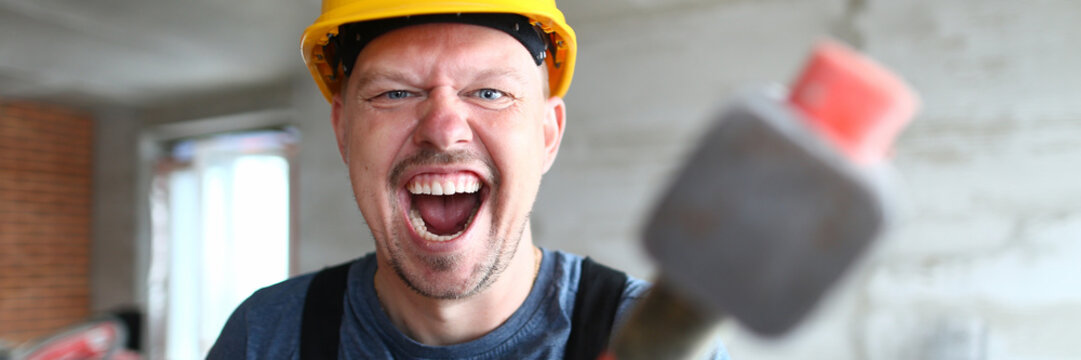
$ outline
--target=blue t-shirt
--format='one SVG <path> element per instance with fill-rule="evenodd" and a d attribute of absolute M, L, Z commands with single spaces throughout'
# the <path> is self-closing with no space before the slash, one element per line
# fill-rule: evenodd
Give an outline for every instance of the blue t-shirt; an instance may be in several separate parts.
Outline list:
<path fill-rule="evenodd" d="M 373 281 L 376 265 L 375 254 L 369 254 L 350 265 L 340 336 L 339 359 L 388 359 L 392 358 L 441 359 L 562 359 L 565 345 L 570 332 L 574 301 L 578 285 L 581 257 L 558 251 L 543 250 L 544 254 L 540 271 L 530 292 L 523 304 L 500 326 L 478 339 L 449 346 L 428 346 L 412 340 L 397 329 L 382 309 L 374 290 Z M 235 310 L 209 354 L 207 359 L 298 359 L 301 316 L 305 295 L 314 273 L 297 277 L 257 291 Z M 649 284 L 639 279 L 629 278 L 617 314 L 617 325 L 636 301 L 643 296 Z M 713 359 L 728 359 L 725 350 L 719 344 Z"/>

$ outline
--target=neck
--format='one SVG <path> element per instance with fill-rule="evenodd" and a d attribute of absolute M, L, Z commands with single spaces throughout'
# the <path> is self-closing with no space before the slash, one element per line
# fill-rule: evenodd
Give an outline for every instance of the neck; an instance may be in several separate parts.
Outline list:
<path fill-rule="evenodd" d="M 532 287 L 540 260 L 527 230 L 524 234 L 508 266 L 488 288 L 467 298 L 450 300 L 436 299 L 423 296 L 410 289 L 388 266 L 380 262 L 375 275 L 375 286 L 379 300 L 385 312 L 396 327 L 410 338 L 423 344 L 439 346 L 462 343 L 479 338 L 501 325 L 518 309 L 528 296 Z"/>

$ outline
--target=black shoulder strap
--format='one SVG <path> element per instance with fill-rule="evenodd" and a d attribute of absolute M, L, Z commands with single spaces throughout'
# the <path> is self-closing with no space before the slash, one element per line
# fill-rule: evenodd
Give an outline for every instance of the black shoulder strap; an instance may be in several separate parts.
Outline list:
<path fill-rule="evenodd" d="M 565 350 L 565 359 L 574 359 L 595 360 L 607 346 L 611 331 L 627 280 L 626 274 L 595 262 L 587 257 L 582 261 L 580 278 L 572 318 L 570 335 Z"/>
<path fill-rule="evenodd" d="M 624 273 L 594 262 L 590 257 L 582 261 L 578 290 L 572 317 L 572 327 L 565 351 L 565 359 L 596 359 L 606 347 L 627 280 Z M 328 359 L 336 359 L 339 347 L 340 327 L 343 310 L 343 302 L 350 262 L 322 270 L 316 274 L 308 288 L 301 320 L 300 360 Z"/>
<path fill-rule="evenodd" d="M 300 347 L 300 359 L 305 360 L 328 359 L 337 359 L 339 344 L 341 319 L 343 314 L 344 296 L 347 285 L 348 270 L 353 261 L 347 263 L 323 269 L 315 275 L 310 284 L 306 296 L 301 320 Z"/>

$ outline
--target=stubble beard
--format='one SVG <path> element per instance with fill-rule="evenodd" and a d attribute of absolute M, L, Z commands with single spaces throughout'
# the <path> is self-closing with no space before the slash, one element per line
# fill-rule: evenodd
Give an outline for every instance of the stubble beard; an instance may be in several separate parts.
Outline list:
<path fill-rule="evenodd" d="M 517 232 L 511 235 L 515 238 L 499 237 L 492 230 L 489 234 L 486 243 L 486 258 L 473 266 L 468 282 L 463 288 L 446 288 L 425 277 L 422 272 L 412 273 L 407 271 L 403 264 L 410 258 L 418 261 L 422 268 L 438 273 L 450 273 L 467 260 L 462 254 L 434 255 L 407 255 L 400 247 L 401 241 L 409 241 L 398 236 L 397 231 L 393 232 L 387 247 L 390 266 L 398 277 L 413 291 L 425 297 L 443 300 L 454 300 L 468 298 L 480 293 L 492 285 L 507 268 L 518 247 L 527 222 L 523 221 Z"/>
<path fill-rule="evenodd" d="M 443 300 L 453 300 L 471 297 L 483 291 L 492 285 L 507 268 L 517 249 L 523 235 L 527 228 L 529 214 L 520 220 L 517 231 L 512 232 L 509 237 L 501 237 L 497 232 L 497 224 L 501 223 L 501 210 L 506 206 L 499 200 L 494 200 L 490 207 L 492 215 L 485 245 L 485 257 L 473 266 L 466 285 L 459 287 L 447 287 L 436 280 L 425 278 L 424 269 L 437 273 L 449 273 L 460 267 L 465 262 L 470 260 L 463 254 L 430 255 L 414 254 L 407 254 L 402 245 L 412 241 L 399 230 L 410 225 L 399 220 L 394 221 L 399 226 L 391 226 L 382 239 L 373 231 L 372 236 L 380 243 L 386 244 L 385 249 L 389 264 L 397 276 L 413 291 L 425 297 Z M 451 164 L 481 157 L 467 152 L 442 153 L 430 150 L 423 150 L 416 155 L 397 164 L 388 176 L 388 189 L 392 195 L 397 190 L 394 185 L 401 183 L 399 177 L 411 165 Z M 498 199 L 499 186 L 499 175 L 491 161 L 483 161 L 495 178 L 489 199 Z M 411 258 L 424 270 L 410 272 L 405 265 Z M 395 214 L 401 213 L 400 205 L 396 201 L 392 201 L 391 206 Z"/>

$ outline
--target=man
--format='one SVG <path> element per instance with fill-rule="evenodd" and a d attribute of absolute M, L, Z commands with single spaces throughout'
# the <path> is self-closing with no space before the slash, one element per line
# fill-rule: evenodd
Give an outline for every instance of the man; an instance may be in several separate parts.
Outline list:
<path fill-rule="evenodd" d="M 357 203 L 375 239 L 376 253 L 314 275 L 306 275 L 260 290 L 234 312 L 208 357 L 213 358 L 595 358 L 615 325 L 648 285 L 571 254 L 537 248 L 532 241 L 529 217 L 542 177 L 556 158 L 565 125 L 564 95 L 573 72 L 575 37 L 552 0 L 417 1 L 325 0 L 323 16 L 306 32 L 302 46 L 313 75 L 332 105 L 332 123 Z"/>

